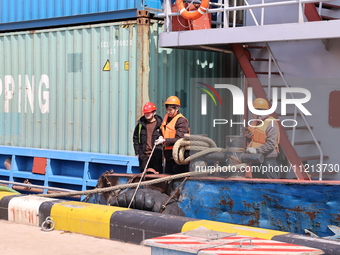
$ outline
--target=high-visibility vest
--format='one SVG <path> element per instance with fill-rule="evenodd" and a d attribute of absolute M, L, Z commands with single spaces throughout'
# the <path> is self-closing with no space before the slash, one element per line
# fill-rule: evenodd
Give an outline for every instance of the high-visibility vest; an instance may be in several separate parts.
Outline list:
<path fill-rule="evenodd" d="M 176 131 L 175 126 L 178 119 L 178 118 L 182 117 L 186 119 L 187 122 L 187 119 L 180 113 L 179 112 L 168 124 L 167 122 L 168 118 L 168 114 L 165 115 L 163 121 L 161 125 L 161 130 L 164 138 L 175 138 L 176 136 Z M 168 146 L 163 149 L 168 150 L 174 149 L 173 148 L 173 146 Z"/>
<path fill-rule="evenodd" d="M 268 118 L 264 120 L 263 121 L 263 126 L 249 127 L 248 128 L 253 134 L 252 140 L 251 141 L 247 147 L 249 148 L 250 147 L 257 148 L 261 146 L 266 143 L 267 136 L 266 134 L 266 130 L 269 124 L 272 125 L 272 122 L 275 122 L 275 126 L 276 125 L 278 125 L 276 122 L 271 120 L 275 120 L 275 118 L 271 117 Z M 280 140 L 280 133 L 279 131 L 275 146 L 277 152 L 279 152 L 279 145 L 278 147 Z"/>
<path fill-rule="evenodd" d="M 142 124 L 139 124 L 138 129 L 138 140 L 140 144 L 141 142 L 141 130 L 143 126 Z"/>

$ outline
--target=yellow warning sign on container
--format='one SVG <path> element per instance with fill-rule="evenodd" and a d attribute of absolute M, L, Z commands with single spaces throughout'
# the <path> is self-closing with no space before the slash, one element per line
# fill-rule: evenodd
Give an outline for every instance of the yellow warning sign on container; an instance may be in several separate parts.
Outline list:
<path fill-rule="evenodd" d="M 110 71 L 110 62 L 111 61 L 107 60 L 103 68 L 103 71 Z"/>
<path fill-rule="evenodd" d="M 124 70 L 129 70 L 129 61 L 125 61 L 124 64 Z"/>

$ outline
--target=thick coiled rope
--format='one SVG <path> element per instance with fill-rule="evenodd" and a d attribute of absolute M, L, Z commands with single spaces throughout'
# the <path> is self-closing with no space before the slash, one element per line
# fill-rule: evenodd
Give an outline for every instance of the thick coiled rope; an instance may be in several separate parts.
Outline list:
<path fill-rule="evenodd" d="M 175 144 L 173 148 L 173 158 L 178 165 L 188 164 L 192 161 L 205 155 L 215 152 L 227 152 L 227 150 L 223 148 L 218 148 L 213 140 L 207 137 L 200 135 L 192 135 L 186 134 L 184 138 L 179 139 Z M 185 151 L 191 151 L 191 155 L 185 158 Z"/>

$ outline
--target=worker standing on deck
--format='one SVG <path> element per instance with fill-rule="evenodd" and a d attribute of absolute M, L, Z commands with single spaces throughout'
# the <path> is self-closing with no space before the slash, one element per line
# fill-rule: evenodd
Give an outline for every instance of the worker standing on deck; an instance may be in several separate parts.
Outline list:
<path fill-rule="evenodd" d="M 172 154 L 173 145 L 181 138 L 183 138 L 185 134 L 189 134 L 189 126 L 188 121 L 179 111 L 180 105 L 180 101 L 178 97 L 174 96 L 171 96 L 166 100 L 165 105 L 167 113 L 164 117 L 161 127 L 163 137 L 161 137 L 155 142 L 158 144 L 163 144 L 164 146 L 165 168 L 165 174 L 176 174 L 186 172 L 188 171 L 188 165 L 178 165 L 174 160 Z"/>
<path fill-rule="evenodd" d="M 250 142 L 247 148 L 246 152 L 253 154 L 263 154 L 265 158 L 263 163 L 260 165 L 267 166 L 267 170 L 269 169 L 273 170 L 278 167 L 277 157 L 279 153 L 279 149 L 280 135 L 279 127 L 276 121 L 272 116 L 268 115 L 264 116 L 260 116 L 253 114 L 252 118 L 258 120 L 250 126 L 246 132 L 246 137 L 250 139 Z M 254 108 L 258 110 L 268 110 L 269 106 L 268 102 L 262 98 L 257 98 L 253 103 Z M 279 179 L 280 177 L 279 172 L 273 171 L 263 171 L 267 178 L 272 179 Z"/>
<path fill-rule="evenodd" d="M 159 173 L 162 172 L 162 145 L 155 145 L 155 141 L 158 137 L 162 135 L 160 128 L 162 122 L 162 118 L 158 115 L 156 113 L 157 108 L 153 102 L 149 102 L 144 105 L 142 112 L 144 114 L 138 121 L 134 131 L 133 138 L 133 142 L 135 153 L 138 157 L 139 160 L 140 172 L 143 172 L 147 162 L 152 153 L 153 146 L 156 146 L 147 167 L 152 168 Z"/>

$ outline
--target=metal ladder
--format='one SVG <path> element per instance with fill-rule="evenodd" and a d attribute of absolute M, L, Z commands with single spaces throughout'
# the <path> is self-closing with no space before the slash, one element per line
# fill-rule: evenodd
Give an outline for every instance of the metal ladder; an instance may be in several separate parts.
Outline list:
<path fill-rule="evenodd" d="M 309 3 L 305 5 L 305 9 L 304 12 L 306 17 L 308 21 L 318 21 L 329 20 L 340 19 L 340 0 L 335 0 L 328 2 Z"/>
<path fill-rule="evenodd" d="M 230 46 L 249 84 L 253 89 L 254 94 L 258 98 L 263 98 L 269 101 L 266 93 L 250 61 L 249 55 L 245 49 L 244 49 L 242 44 L 237 43 L 235 44 L 230 44 Z M 292 145 L 290 141 L 286 131 L 281 124 L 279 125 L 280 133 L 280 144 L 289 162 L 292 169 L 299 180 L 310 180 L 309 174 L 305 171 L 305 167 L 295 149 Z M 276 119 L 278 119 L 278 115 L 275 112 L 271 115 Z"/>
<path fill-rule="evenodd" d="M 323 152 L 320 146 L 320 142 L 316 138 L 311 126 L 308 123 L 305 116 L 300 111 L 297 107 L 294 107 L 294 112 L 291 114 L 296 122 L 298 118 L 301 118 L 305 124 L 305 126 L 293 127 L 291 130 L 290 142 L 293 147 L 301 145 L 315 145 L 319 151 L 319 155 L 314 156 L 302 157 L 297 158 L 297 153 L 295 149 L 291 150 L 286 149 L 290 147 L 286 143 L 285 139 L 287 139 L 286 132 L 282 127 L 280 131 L 282 135 L 284 134 L 282 142 L 286 148 L 285 153 L 287 158 L 290 163 L 295 162 L 304 162 L 312 160 L 319 160 L 319 164 L 322 166 L 324 160 L 328 158 L 328 156 L 324 156 Z M 243 56 L 243 63 L 240 62 L 240 56 L 243 55 L 239 46 L 238 47 L 232 46 L 234 53 L 238 50 L 238 59 L 243 70 L 242 64 L 246 69 L 245 76 L 251 76 L 253 79 L 255 75 L 258 80 L 258 75 L 267 75 L 267 87 L 269 92 L 273 75 L 279 75 L 283 82 L 283 86 L 290 87 L 279 66 L 268 43 L 265 42 L 263 46 L 256 45 L 252 48 L 257 49 L 266 49 L 268 56 L 264 57 L 252 58 L 249 55 L 249 64 L 254 70 L 252 61 L 268 61 L 268 71 L 264 72 L 256 72 L 255 70 L 249 72 L 250 66 L 247 67 L 246 61 Z M 340 14 L 338 17 L 331 17 L 331 15 L 323 15 L 322 11 L 327 8 L 328 13 L 335 14 L 334 10 L 340 10 L 340 4 L 340 0 L 336 0 L 337 3 L 332 2 L 332 4 L 319 2 L 320 3 L 309 3 L 305 4 L 304 13 L 309 21 L 315 21 L 328 20 L 338 18 L 340 18 Z M 310 134 L 312 138 L 312 141 L 300 141 L 296 142 L 296 131 L 306 129 Z M 298 179 L 310 179 L 310 176 L 306 172 L 299 175 L 295 168 L 295 173 Z M 259 23 L 256 19 L 252 10 L 249 11 L 257 27 Z M 319 171 L 319 180 L 322 180 L 323 171 Z M 259 81 L 254 83 L 258 90 L 261 90 L 257 83 L 262 83 Z M 272 71 L 272 63 L 276 67 L 277 71 L 275 72 Z M 261 14 L 261 26 L 263 23 L 263 11 Z M 298 22 L 302 22 L 302 17 L 300 17 Z M 298 12 L 302 14 L 302 10 L 300 8 Z M 248 5 L 247 0 L 245 0 L 246 5 Z M 264 98 L 262 91 L 260 93 Z"/>
<path fill-rule="evenodd" d="M 320 141 L 318 141 L 313 131 L 313 127 L 309 125 L 309 124 L 304 114 L 295 106 L 293 112 L 286 114 L 298 123 L 302 120 L 304 124 L 295 126 L 291 128 L 285 128 L 286 132 L 288 131 L 291 133 L 289 137 L 292 145 L 297 149 L 297 146 L 314 145 L 316 146 L 319 155 L 307 156 L 300 156 L 301 162 L 313 161 L 317 160 L 321 167 L 324 161 L 329 156 L 325 156 L 320 145 Z M 267 71 L 263 72 L 256 70 L 255 64 L 252 64 L 257 75 L 262 76 L 266 76 L 267 84 L 263 87 L 267 87 L 267 91 L 268 99 L 271 100 L 270 89 L 272 87 L 290 87 L 270 47 L 268 43 L 265 43 L 262 45 L 245 46 L 257 57 L 250 57 L 250 63 L 263 62 L 267 62 L 268 64 Z M 311 140 L 296 141 L 297 133 L 302 131 L 306 131 L 310 134 Z M 322 171 L 319 171 L 319 180 L 322 180 Z M 281 78 L 279 79 L 273 79 L 273 75 Z M 291 98 L 294 98 L 294 94 L 290 94 Z M 287 158 L 290 156 L 286 154 Z M 272 70 L 277 69 L 274 71 Z"/>

